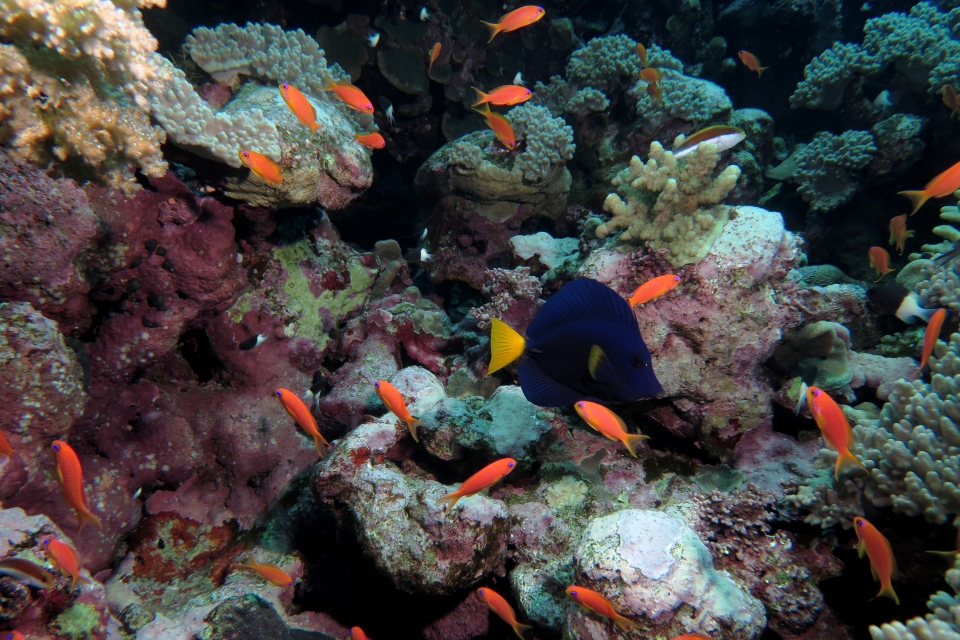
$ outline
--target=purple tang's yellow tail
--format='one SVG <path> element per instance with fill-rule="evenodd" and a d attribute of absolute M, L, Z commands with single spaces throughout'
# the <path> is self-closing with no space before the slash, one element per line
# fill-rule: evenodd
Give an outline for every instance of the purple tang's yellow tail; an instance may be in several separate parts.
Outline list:
<path fill-rule="evenodd" d="M 490 340 L 491 358 L 488 368 L 487 376 L 506 366 L 521 356 L 525 347 L 525 339 L 505 323 L 493 317 L 491 321 L 491 336 Z"/>

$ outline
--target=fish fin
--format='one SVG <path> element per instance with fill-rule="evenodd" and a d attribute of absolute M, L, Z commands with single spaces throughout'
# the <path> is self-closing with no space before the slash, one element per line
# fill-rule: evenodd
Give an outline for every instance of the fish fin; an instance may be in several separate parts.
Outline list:
<path fill-rule="evenodd" d="M 480 106 L 474 105 L 471 108 L 476 112 L 485 117 L 489 117 L 491 115 L 491 111 L 489 103 L 484 103 Z"/>
<path fill-rule="evenodd" d="M 490 23 L 482 21 L 481 20 L 481 24 L 485 25 L 491 31 L 490 36 L 488 40 L 488 45 L 502 29 L 499 23 Z"/>
<path fill-rule="evenodd" d="M 82 512 L 78 512 L 79 526 L 78 531 L 78 535 L 81 533 L 85 526 L 89 525 L 94 526 L 99 530 L 102 530 L 102 526 L 101 522 L 93 513 L 88 510 Z"/>
<path fill-rule="evenodd" d="M 870 599 L 871 601 L 877 598 L 882 597 L 886 597 L 892 599 L 898 606 L 900 603 L 899 599 L 893 588 L 892 584 L 888 584 L 883 586 L 875 597 Z"/>
<path fill-rule="evenodd" d="M 515 633 L 521 640 L 525 640 L 523 633 L 528 630 L 533 629 L 533 625 L 527 625 L 516 622 L 512 626 Z"/>
<path fill-rule="evenodd" d="M 527 342 L 521 335 L 499 319 L 493 318 L 491 322 L 491 335 L 490 339 L 491 357 L 487 372 L 488 376 L 494 372 L 506 366 L 521 356 Z"/>
<path fill-rule="evenodd" d="M 649 438 L 649 436 L 641 435 L 627 434 L 624 438 L 623 443 L 634 458 L 638 458 L 637 451 L 637 446 L 644 440 Z"/>
<path fill-rule="evenodd" d="M 448 501 L 449 501 L 449 510 L 453 511 L 452 510 L 462 496 L 456 491 L 439 498 L 435 501 L 438 503 Z"/>
<path fill-rule="evenodd" d="M 806 402 L 806 396 L 807 384 L 801 380 L 801 386 L 799 392 L 799 397 L 794 412 L 795 415 L 798 416 Z"/>
<path fill-rule="evenodd" d="M 762 72 L 768 69 L 770 67 L 759 67 L 759 65 L 757 69 L 758 73 L 758 78 L 761 77 L 762 77 Z"/>
<path fill-rule="evenodd" d="M 925 321 L 923 322 L 929 323 L 932 317 L 937 310 L 938 309 L 927 309 L 918 307 L 918 311 L 917 315 Z"/>
<path fill-rule="evenodd" d="M 327 91 L 331 91 L 335 90 L 336 85 L 331 76 L 327 75 L 324 75 L 322 87 L 322 90 Z"/>
<path fill-rule="evenodd" d="M 870 563 L 871 574 L 874 580 L 879 582 L 880 578 L 878 573 L 872 561 L 872 559 Z"/>
<path fill-rule="evenodd" d="M 863 558 L 866 552 L 866 546 L 863 540 L 860 540 L 858 544 L 858 556 L 859 558 Z"/>
<path fill-rule="evenodd" d="M 639 625 L 631 620 L 621 615 L 617 615 L 614 619 L 615 624 L 623 631 L 634 631 L 639 629 Z"/>
<path fill-rule="evenodd" d="M 577 321 L 600 321 L 628 330 L 632 333 L 637 332 L 637 320 L 629 304 L 611 289 L 598 281 L 587 278 L 581 278 L 567 283 L 549 301 L 536 316 L 527 329 L 527 335 L 531 340 L 535 340 L 556 328 Z"/>
<path fill-rule="evenodd" d="M 588 357 L 588 371 L 590 375 L 595 381 L 602 382 L 609 379 L 611 375 L 615 381 L 617 378 L 615 370 L 611 370 L 613 366 L 609 358 L 599 345 L 594 344 L 591 348 Z"/>
<path fill-rule="evenodd" d="M 476 107 L 487 102 L 489 96 L 475 87 L 471 87 L 475 93 L 476 102 L 471 106 Z M 487 108 L 487 113 L 489 113 L 489 105 Z"/>
<path fill-rule="evenodd" d="M 949 562 L 952 565 L 955 561 L 957 557 L 960 552 L 956 551 L 926 551 L 926 553 L 934 555 Z"/>
<path fill-rule="evenodd" d="M 528 359 L 519 366 L 518 374 L 521 388 L 527 400 L 535 405 L 547 407 L 559 407 L 570 406 L 583 399 L 583 394 L 557 381 L 551 377 L 533 359 Z"/>
<path fill-rule="evenodd" d="M 838 480 L 842 467 L 851 464 L 855 464 L 866 470 L 866 468 L 860 460 L 849 451 L 849 449 L 842 451 L 838 451 L 838 456 L 835 468 L 835 479 Z"/>
<path fill-rule="evenodd" d="M 411 420 L 407 424 L 409 430 L 415 442 L 420 442 L 417 433 L 417 427 L 421 427 L 425 424 L 418 418 L 411 415 Z"/>
<path fill-rule="evenodd" d="M 313 437 L 316 449 L 321 458 L 323 457 L 325 448 L 330 446 L 330 443 L 319 433 Z"/>
<path fill-rule="evenodd" d="M 310 128 L 312 133 L 322 128 L 322 127 L 323 126 L 318 123 L 313 123 L 315 124 L 309 125 L 309 129 Z"/>
<path fill-rule="evenodd" d="M 924 189 L 920 191 L 902 191 L 897 193 L 906 197 L 911 201 L 913 207 L 910 215 L 914 215 L 930 197 Z"/>

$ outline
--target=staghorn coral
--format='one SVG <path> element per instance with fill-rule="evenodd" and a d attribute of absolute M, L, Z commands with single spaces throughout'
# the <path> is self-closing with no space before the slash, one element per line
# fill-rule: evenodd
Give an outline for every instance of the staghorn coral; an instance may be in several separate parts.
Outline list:
<path fill-rule="evenodd" d="M 611 181 L 618 191 L 607 196 L 603 207 L 615 217 L 596 228 L 597 237 L 603 239 L 619 230 L 623 230 L 617 238 L 617 245 L 630 250 L 647 242 L 655 249 L 668 248 L 667 260 L 676 267 L 698 262 L 707 254 L 713 242 L 720 234 L 729 215 L 729 206 L 718 204 L 736 185 L 741 170 L 735 165 L 729 165 L 714 178 L 713 173 L 721 157 L 716 145 L 701 143 L 700 148 L 678 163 L 672 152 L 665 151 L 660 143 L 655 141 L 651 144 L 649 161 L 645 164 L 635 155 L 628 166 Z"/>

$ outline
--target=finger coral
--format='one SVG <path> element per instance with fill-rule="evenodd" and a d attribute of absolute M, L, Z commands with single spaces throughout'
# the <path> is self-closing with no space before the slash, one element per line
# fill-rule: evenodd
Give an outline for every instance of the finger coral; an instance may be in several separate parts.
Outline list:
<path fill-rule="evenodd" d="M 680 162 L 656 140 L 650 146 L 650 158 L 645 164 L 637 155 L 632 158 L 629 166 L 618 174 L 612 182 L 618 192 L 607 195 L 603 209 L 613 214 L 613 218 L 596 229 L 596 236 L 602 239 L 622 230 L 616 243 L 628 251 L 648 243 L 655 249 L 668 248 L 667 260 L 676 267 L 698 262 L 707 254 L 713 242 L 720 234 L 729 215 L 729 207 L 720 203 L 736 184 L 740 174 L 739 166 L 729 165 L 714 177 L 714 171 L 721 158 L 716 145 L 704 144 Z"/>

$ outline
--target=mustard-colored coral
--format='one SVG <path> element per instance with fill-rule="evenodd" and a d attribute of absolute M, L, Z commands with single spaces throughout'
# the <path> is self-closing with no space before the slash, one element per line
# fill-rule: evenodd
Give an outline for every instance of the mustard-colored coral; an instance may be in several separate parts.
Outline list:
<path fill-rule="evenodd" d="M 621 230 L 616 244 L 627 250 L 633 250 L 646 244 L 655 249 L 668 248 L 667 260 L 676 267 L 698 262 L 706 255 L 715 239 L 719 236 L 729 215 L 729 207 L 719 203 L 735 186 L 740 174 L 739 166 L 729 165 L 714 178 L 714 171 L 721 157 L 716 145 L 703 143 L 697 150 L 678 161 L 670 151 L 665 151 L 660 143 L 655 141 L 651 145 L 649 159 L 645 164 L 635 155 L 630 164 L 612 180 L 618 192 L 609 194 L 604 203 L 604 209 L 613 214 L 613 219 L 597 227 L 596 234 L 602 239 Z"/>

